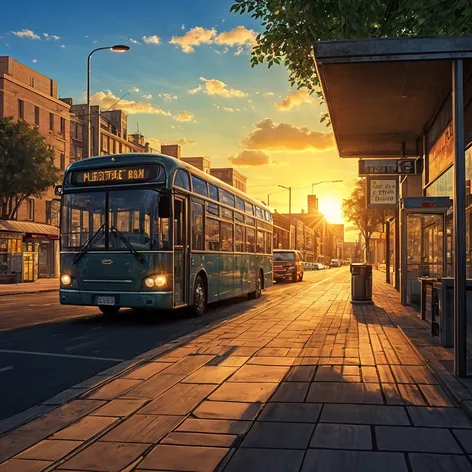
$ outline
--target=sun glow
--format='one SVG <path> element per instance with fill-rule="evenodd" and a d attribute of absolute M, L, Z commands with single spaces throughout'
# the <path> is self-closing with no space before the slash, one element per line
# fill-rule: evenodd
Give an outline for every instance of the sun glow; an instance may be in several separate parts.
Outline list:
<path fill-rule="evenodd" d="M 320 199 L 319 204 L 319 211 L 324 214 L 329 223 L 340 224 L 344 222 L 342 210 L 340 201 L 332 198 L 326 199 Z"/>

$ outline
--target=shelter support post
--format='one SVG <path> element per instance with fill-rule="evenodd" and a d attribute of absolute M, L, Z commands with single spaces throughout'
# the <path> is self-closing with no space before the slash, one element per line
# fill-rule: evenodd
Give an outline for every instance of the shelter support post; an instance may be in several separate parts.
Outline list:
<path fill-rule="evenodd" d="M 465 149 L 464 126 L 463 73 L 463 59 L 457 59 L 452 62 L 452 106 L 454 150 L 454 211 L 453 215 L 454 221 L 454 328 L 454 368 L 456 375 L 464 378 L 467 374 L 467 354 L 466 343 L 467 329 L 466 306 L 466 229 L 465 206 Z"/>
<path fill-rule="evenodd" d="M 387 218 L 385 232 L 385 252 L 386 272 L 386 283 L 390 284 L 390 231 L 390 222 Z"/>

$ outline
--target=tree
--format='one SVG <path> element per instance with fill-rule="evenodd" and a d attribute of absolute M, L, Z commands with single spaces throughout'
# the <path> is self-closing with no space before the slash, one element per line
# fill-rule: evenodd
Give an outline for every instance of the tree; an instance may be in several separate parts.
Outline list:
<path fill-rule="evenodd" d="M 343 200 L 342 208 L 345 219 L 353 223 L 360 230 L 365 242 L 365 260 L 369 263 L 369 249 L 372 233 L 382 229 L 386 216 L 385 210 L 369 209 L 366 208 L 366 179 L 359 179 L 356 183 L 356 185 L 351 194 L 350 198 Z"/>
<path fill-rule="evenodd" d="M 55 184 L 59 178 L 59 172 L 54 164 L 54 153 L 48 146 L 45 139 L 36 129 L 32 128 L 23 120 L 14 121 L 12 117 L 2 117 L 0 121 L 0 219 L 12 219 L 23 201 L 31 196 L 40 197 L 47 189 Z"/>
<path fill-rule="evenodd" d="M 282 61 L 289 71 L 290 83 L 298 88 L 305 87 L 312 93 L 316 92 L 321 100 L 322 97 L 312 55 L 314 42 L 320 40 L 336 40 L 362 38 L 374 38 L 404 36 L 455 35 L 468 34 L 472 32 L 472 5 L 470 0 L 340 0 L 336 1 L 316 0 L 235 0 L 230 11 L 242 14 L 249 14 L 253 19 L 260 20 L 264 31 L 257 36 L 257 45 L 252 49 L 251 66 L 266 62 L 269 68 L 275 63 L 279 65 Z"/>

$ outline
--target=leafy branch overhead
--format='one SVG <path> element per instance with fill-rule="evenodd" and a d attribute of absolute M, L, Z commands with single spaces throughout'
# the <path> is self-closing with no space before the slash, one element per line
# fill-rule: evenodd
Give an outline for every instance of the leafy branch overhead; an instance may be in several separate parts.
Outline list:
<path fill-rule="evenodd" d="M 54 163 L 54 154 L 47 144 L 45 139 L 37 130 L 32 128 L 23 120 L 15 121 L 10 117 L 2 117 L 0 121 L 0 219 L 12 219 L 24 200 L 32 196 L 39 197 L 59 180 L 59 172 Z"/>
<path fill-rule="evenodd" d="M 259 21 L 263 30 L 257 37 L 257 45 L 252 49 L 251 66 L 267 63 L 269 68 L 276 64 L 283 64 L 287 68 L 291 85 L 298 88 L 305 87 L 312 93 L 316 93 L 322 102 L 322 94 L 320 90 L 313 59 L 313 43 L 319 40 L 337 40 L 363 38 L 375 38 L 404 36 L 457 35 L 470 34 L 472 30 L 472 4 L 470 0 L 339 0 L 335 1 L 319 0 L 235 0 L 230 10 L 235 13 L 246 14 Z"/>

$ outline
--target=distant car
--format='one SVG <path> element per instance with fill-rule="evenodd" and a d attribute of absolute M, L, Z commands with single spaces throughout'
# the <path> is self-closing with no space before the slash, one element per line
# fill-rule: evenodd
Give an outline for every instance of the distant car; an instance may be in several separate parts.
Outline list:
<path fill-rule="evenodd" d="M 303 280 L 304 270 L 304 265 L 302 256 L 300 252 L 295 250 L 282 250 L 278 249 L 273 251 L 273 260 L 274 280 L 291 279 L 292 282 L 300 282 Z"/>
<path fill-rule="evenodd" d="M 314 270 L 314 263 L 312 262 L 304 262 L 304 269 L 307 270 Z"/>
<path fill-rule="evenodd" d="M 331 267 L 341 267 L 341 261 L 337 259 L 333 259 L 332 261 L 331 259 Z"/>
<path fill-rule="evenodd" d="M 321 263 L 314 263 L 314 270 L 324 270 L 325 268 L 325 266 Z"/>

